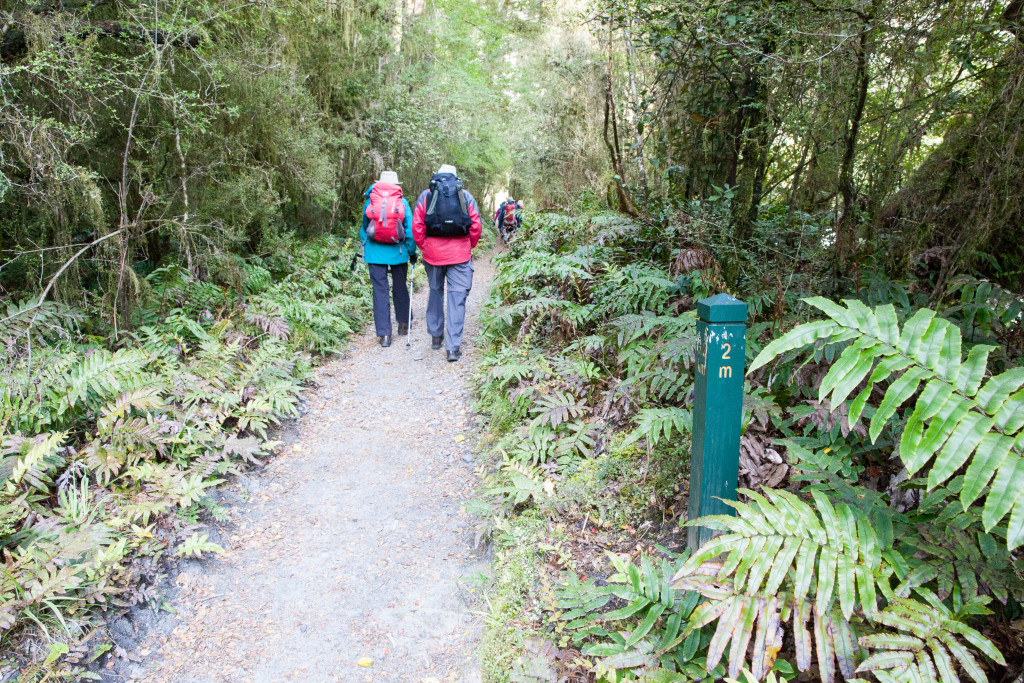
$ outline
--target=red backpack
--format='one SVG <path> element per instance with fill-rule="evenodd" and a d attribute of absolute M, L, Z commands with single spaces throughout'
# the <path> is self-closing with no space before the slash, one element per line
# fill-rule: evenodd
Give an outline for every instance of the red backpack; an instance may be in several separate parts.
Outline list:
<path fill-rule="evenodd" d="M 370 190 L 369 204 L 365 211 L 365 215 L 369 220 L 366 231 L 368 238 L 376 242 L 387 244 L 398 244 L 405 240 L 405 232 L 404 223 L 405 211 L 401 187 L 395 184 L 376 182 Z"/>
<path fill-rule="evenodd" d="M 516 209 L 515 204 L 506 203 L 504 206 L 503 225 L 506 227 L 512 227 L 516 225 L 515 209 Z"/>

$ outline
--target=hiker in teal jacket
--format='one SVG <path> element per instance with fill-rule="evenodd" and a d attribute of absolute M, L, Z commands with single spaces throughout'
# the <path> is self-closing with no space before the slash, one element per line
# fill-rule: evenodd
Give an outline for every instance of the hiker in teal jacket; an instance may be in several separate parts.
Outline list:
<path fill-rule="evenodd" d="M 391 289 L 398 326 L 398 335 L 407 335 L 410 306 L 410 295 L 407 284 L 409 263 L 415 264 L 418 258 L 417 249 L 412 233 L 412 210 L 407 200 L 402 198 L 404 235 L 404 240 L 396 244 L 378 242 L 368 237 L 367 229 L 371 223 L 365 212 L 370 205 L 372 186 L 365 193 L 366 200 L 363 207 L 363 218 L 360 233 L 360 240 L 363 246 L 363 258 L 368 267 L 373 290 L 373 305 L 376 333 L 383 348 L 391 345 L 392 327 L 388 275 L 389 270 L 393 279 Z M 391 171 L 384 171 L 377 182 L 391 186 L 400 186 L 397 174 Z"/>

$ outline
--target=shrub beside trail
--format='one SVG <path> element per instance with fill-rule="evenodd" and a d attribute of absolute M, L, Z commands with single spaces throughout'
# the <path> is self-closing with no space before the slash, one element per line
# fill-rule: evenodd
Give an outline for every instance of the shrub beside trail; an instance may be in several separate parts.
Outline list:
<path fill-rule="evenodd" d="M 610 214 L 532 215 L 499 261 L 484 331 L 487 354 L 477 368 L 478 405 L 490 419 L 490 465 L 476 511 L 496 550 L 490 621 L 483 645 L 486 681 L 681 681 L 724 678 L 812 675 L 831 680 L 1001 680 L 1020 666 L 1019 622 L 1024 588 L 1017 561 L 1024 538 L 1024 495 L 1017 484 L 1024 457 L 1024 378 L 1018 349 L 1000 345 L 996 324 L 981 330 L 972 302 L 983 284 L 959 276 L 937 297 L 913 282 L 889 281 L 850 292 L 838 301 L 816 296 L 821 239 L 795 245 L 766 225 L 735 279 L 727 279 L 703 233 L 716 219 L 716 207 L 694 205 L 682 221 L 654 223 Z M 723 532 L 693 557 L 685 547 L 696 334 L 695 301 L 724 290 L 749 302 L 748 337 L 737 515 L 703 522 Z M 1019 330 L 1020 298 L 994 295 L 989 319 Z M 790 289 L 767 286 L 753 276 L 760 269 L 793 268 Z"/>

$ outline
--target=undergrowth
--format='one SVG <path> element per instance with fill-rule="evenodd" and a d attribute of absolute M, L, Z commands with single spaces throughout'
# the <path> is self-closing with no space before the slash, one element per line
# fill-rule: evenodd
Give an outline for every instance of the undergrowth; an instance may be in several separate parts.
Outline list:
<path fill-rule="evenodd" d="M 91 638 L 105 611 L 162 603 L 154 587 L 163 559 L 219 551 L 200 530 L 202 520 L 224 515 L 208 494 L 228 476 L 270 455 L 277 444 L 268 437 L 279 420 L 298 415 L 299 394 L 316 358 L 338 349 L 361 322 L 368 305 L 365 286 L 348 271 L 350 252 L 326 237 L 270 259 L 228 260 L 202 280 L 181 266 L 163 267 L 145 276 L 140 312 L 129 331 L 82 329 L 83 313 L 50 303 L 34 309 L 31 301 L 10 305 L 0 325 L 0 365 L 5 383 L 0 398 L 0 535 L 4 564 L 0 579 L 0 643 L 10 666 L 21 667 L 21 680 L 95 677 L 85 667 L 108 649 L 103 638 Z"/>
<path fill-rule="evenodd" d="M 482 528 L 497 544 L 497 577 L 484 651 L 486 681 L 685 681 L 715 678 L 861 680 L 985 681 L 1018 675 L 1022 647 L 1012 625 L 1021 621 L 1024 586 L 1017 555 L 1024 540 L 1023 466 L 1024 372 L 1020 367 L 1021 299 L 987 282 L 959 276 L 938 294 L 869 269 L 841 303 L 809 295 L 821 290 L 813 252 L 789 245 L 783 232 L 766 228 L 741 275 L 728 281 L 702 232 L 715 218 L 715 208 L 696 208 L 691 216 L 655 225 L 611 215 L 531 215 L 498 264 L 483 331 L 486 350 L 475 379 L 480 410 L 490 417 L 491 464 L 477 508 Z M 694 555 L 684 547 L 696 337 L 695 302 L 721 290 L 747 300 L 750 310 L 737 515 L 701 520 L 722 533 Z M 767 278 L 771 265 L 795 269 L 786 289 Z M 533 582 L 509 593 L 508 575 Z"/>

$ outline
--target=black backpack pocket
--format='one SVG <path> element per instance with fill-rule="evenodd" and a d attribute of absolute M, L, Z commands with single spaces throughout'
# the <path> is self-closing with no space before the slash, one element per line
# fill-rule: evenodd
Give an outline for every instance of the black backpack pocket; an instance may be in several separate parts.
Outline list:
<path fill-rule="evenodd" d="M 468 237 L 471 222 L 468 209 L 468 201 L 461 182 L 452 174 L 437 174 L 432 178 L 426 200 L 425 235 L 429 237 Z"/>

